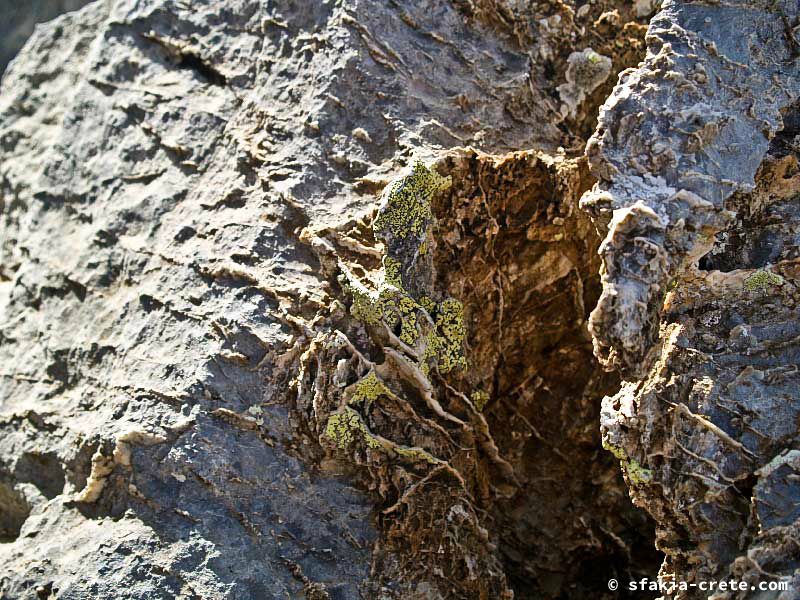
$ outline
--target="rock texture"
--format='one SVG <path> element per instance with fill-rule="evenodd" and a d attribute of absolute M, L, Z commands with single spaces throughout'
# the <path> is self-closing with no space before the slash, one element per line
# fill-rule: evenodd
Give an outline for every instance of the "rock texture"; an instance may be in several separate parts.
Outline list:
<path fill-rule="evenodd" d="M 612 598 L 606 582 L 660 574 L 690 583 L 730 578 L 789 583 L 780 600 L 798 597 L 798 326 L 800 146 L 798 7 L 790 1 L 665 2 L 644 33 L 653 3 L 351 0 L 310 2 L 100 0 L 38 28 L 3 78 L 0 111 L 0 594 L 5 598 Z M 698 591 L 674 591 L 667 597 L 706 597 Z"/>
<path fill-rule="evenodd" d="M 618 367 L 630 381 L 603 402 L 603 444 L 620 458 L 635 503 L 649 511 L 657 522 L 657 545 L 666 555 L 661 575 L 689 583 L 727 579 L 788 584 L 788 591 L 763 597 L 755 592 L 719 593 L 714 598 L 774 597 L 797 598 L 800 580 L 796 538 L 798 395 L 798 161 L 796 102 L 799 91 L 796 2 L 742 2 L 704 3 L 667 1 L 649 26 L 647 58 L 638 69 L 622 74 L 619 84 L 601 111 L 598 130 L 586 149 L 598 184 L 582 201 L 606 236 L 600 250 L 603 258 L 603 293 L 590 321 L 598 357 L 609 367 Z M 666 594 L 678 598 L 707 597 L 696 589 Z"/>
<path fill-rule="evenodd" d="M 792 2 L 726 2 L 722 3 L 666 2 L 648 30 L 648 57 L 640 68 L 623 73 L 619 84 L 602 109 L 598 129 L 586 147 L 593 171 L 600 181 L 582 203 L 608 234 L 601 250 L 604 255 L 604 293 L 591 321 L 599 356 L 608 364 L 634 376 L 644 375 L 649 363 L 644 356 L 657 338 L 659 309 L 666 284 L 712 249 L 715 234 L 727 226 L 732 215 L 724 203 L 735 191 L 748 191 L 770 140 L 781 126 L 780 111 L 794 104 L 800 84 L 795 68 L 798 50 L 794 31 L 797 8 Z"/>
<path fill-rule="evenodd" d="M 576 203 L 593 182 L 580 155 L 616 73 L 641 59 L 645 17 L 632 6 L 445 0 L 312 2 L 100 0 L 38 29 L 4 76 L 0 98 L 0 365 L 0 596 L 11 598 L 426 598 L 579 597 L 608 594 L 606 578 L 653 573 L 651 526 L 629 503 L 614 457 L 599 449 L 599 398 L 616 390 L 617 378 L 594 361 L 585 321 L 599 294 L 598 236 Z M 590 47 L 602 58 L 603 78 L 592 74 L 584 91 L 570 55 Z M 575 93 L 564 111 L 558 87 L 568 83 Z M 408 176 L 413 154 L 427 163 Z"/>
<path fill-rule="evenodd" d="M 532 3 L 457 0 L 235 1 L 100 0 L 38 28 L 2 80 L 0 116 L 0 593 L 4 598 L 610 598 L 606 580 L 653 576 L 663 552 L 662 575 L 690 583 L 728 578 L 789 583 L 780 600 L 797 597 L 798 399 L 798 196 L 800 189 L 797 4 L 786 1 L 665 2 L 644 33 L 652 2 Z M 704 597 L 699 591 L 675 592 L 668 597 Z"/>

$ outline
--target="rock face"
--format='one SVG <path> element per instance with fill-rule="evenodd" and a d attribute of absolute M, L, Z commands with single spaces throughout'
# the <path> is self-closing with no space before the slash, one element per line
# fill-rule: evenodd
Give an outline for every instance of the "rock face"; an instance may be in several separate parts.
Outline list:
<path fill-rule="evenodd" d="M 609 233 L 601 249 L 604 256 L 604 293 L 591 321 L 600 359 L 632 376 L 642 376 L 650 363 L 645 357 L 658 335 L 658 313 L 664 290 L 672 279 L 712 249 L 715 234 L 728 226 L 732 215 L 725 202 L 736 191 L 748 191 L 771 138 L 781 126 L 781 110 L 791 106 L 800 90 L 800 80 L 794 67 L 798 47 L 790 25 L 798 8 L 792 3 L 768 2 L 735 2 L 717 5 L 668 1 L 650 24 L 648 57 L 640 68 L 626 72 L 602 110 L 598 129 L 586 148 L 598 184 L 582 204 Z"/>
<path fill-rule="evenodd" d="M 666 2 L 648 29 L 648 56 L 639 68 L 625 73 L 601 112 L 600 124 L 586 151 L 598 183 L 581 201 L 607 235 L 600 249 L 603 259 L 603 293 L 590 321 L 599 359 L 630 378 L 616 395 L 604 399 L 602 421 L 604 444 L 621 459 L 635 504 L 648 510 L 657 522 L 657 546 L 667 555 L 661 573 L 686 583 L 727 579 L 788 584 L 780 598 L 796 598 L 800 586 L 796 542 L 798 399 L 798 213 L 797 78 L 796 3 L 700 3 Z M 706 597 L 691 591 L 674 591 L 675 598 Z M 751 596 L 721 593 L 718 598 Z"/>
<path fill-rule="evenodd" d="M 280 598 L 304 593 L 307 598 L 488 598 L 607 594 L 606 573 L 654 572 L 651 525 L 630 505 L 614 457 L 599 450 L 599 399 L 618 384 L 593 358 L 585 320 L 599 293 L 598 236 L 576 203 L 593 182 L 580 155 L 599 103 L 615 78 L 594 79 L 564 120 L 557 88 L 568 80 L 571 52 L 592 46 L 614 73 L 638 61 L 645 20 L 605 2 L 582 10 L 547 3 L 521 8 L 494 2 L 222 2 L 104 0 L 39 28 L 5 75 L 0 101 L 2 381 L 0 391 L 0 595 L 10 598 Z M 414 154 L 425 163 L 404 177 Z M 570 360 L 583 362 L 576 378 Z"/>
<path fill-rule="evenodd" d="M 650 24 L 647 57 L 641 65 L 650 2 L 534 3 L 450 0 L 236 1 L 100 0 L 37 29 L 1 82 L 0 121 L 0 596 L 11 598 L 611 598 L 606 581 L 652 576 L 664 552 L 663 572 L 685 579 L 795 577 L 797 447 L 797 216 L 796 5 L 773 3 L 667 3 Z"/>

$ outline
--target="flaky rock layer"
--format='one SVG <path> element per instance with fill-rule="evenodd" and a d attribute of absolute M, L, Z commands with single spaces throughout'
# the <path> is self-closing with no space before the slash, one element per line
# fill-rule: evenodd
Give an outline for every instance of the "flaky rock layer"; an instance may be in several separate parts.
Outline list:
<path fill-rule="evenodd" d="M 667 1 L 652 22 L 647 36 L 648 56 L 638 68 L 621 74 L 620 83 L 601 110 L 598 129 L 586 148 L 591 167 L 599 182 L 581 201 L 606 237 L 600 249 L 603 259 L 603 292 L 590 322 L 598 358 L 608 367 L 620 369 L 629 382 L 602 403 L 603 444 L 619 458 L 635 503 L 650 512 L 657 524 L 657 545 L 666 555 L 661 575 L 686 584 L 741 579 L 755 590 L 760 583 L 783 583 L 785 591 L 769 597 L 795 598 L 800 585 L 796 550 L 789 550 L 797 528 L 795 447 L 798 434 L 798 385 L 797 140 L 798 51 L 796 3 L 785 2 L 741 2 L 707 3 Z M 702 598 L 708 595 L 692 587 L 668 593 L 667 597 Z M 755 592 L 721 592 L 715 598 L 761 597 Z"/>

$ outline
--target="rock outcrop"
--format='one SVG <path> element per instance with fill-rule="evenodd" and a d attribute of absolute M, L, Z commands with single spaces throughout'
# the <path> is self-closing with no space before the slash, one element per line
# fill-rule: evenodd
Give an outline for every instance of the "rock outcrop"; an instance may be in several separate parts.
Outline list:
<path fill-rule="evenodd" d="M 30 0 L 20 3 L 7 2 L 2 9 L 3 20 L 0 24 L 0 75 L 5 70 L 8 64 L 22 47 L 33 32 L 36 25 L 53 19 L 62 13 L 76 10 L 88 4 L 91 0 Z"/>
<path fill-rule="evenodd" d="M 646 28 L 655 3 L 452 0 L 226 1 L 99 0 L 38 28 L 1 80 L 0 111 L 0 593 L 3 598 L 613 598 L 606 582 L 664 575 L 687 583 L 727 578 L 800 584 L 797 573 L 798 276 L 798 12 L 791 2 L 666 2 Z"/>
<path fill-rule="evenodd" d="M 617 72 L 641 59 L 646 17 L 607 1 L 584 6 L 431 0 L 318 2 L 100 0 L 38 28 L 4 76 L 0 98 L 0 208 L 0 363 L 0 595 L 10 598 L 280 598 L 304 593 L 307 598 L 488 598 L 607 594 L 606 577 L 653 573 L 652 526 L 629 502 L 615 459 L 599 448 L 600 397 L 616 390 L 618 381 L 593 359 L 586 321 L 599 293 L 598 235 L 576 204 L 592 182 L 580 153 Z M 570 56 L 587 48 L 602 57 L 603 77 L 590 77 L 585 91 Z M 574 93 L 566 111 L 558 88 L 567 82 Z M 401 174 L 420 159 L 417 180 Z"/>
<path fill-rule="evenodd" d="M 648 33 L 648 57 L 639 68 L 622 73 L 620 82 L 602 109 L 598 129 L 586 147 L 592 170 L 599 181 L 582 203 L 607 235 L 602 248 L 604 292 L 591 321 L 599 356 L 605 363 L 635 377 L 644 375 L 650 363 L 646 356 L 658 337 L 659 311 L 666 286 L 713 248 L 714 234 L 726 228 L 732 216 L 725 203 L 734 192 L 752 190 L 754 177 L 772 137 L 781 126 L 781 111 L 795 103 L 800 87 L 795 67 L 798 50 L 792 26 L 798 9 L 792 2 L 739 2 L 713 3 L 669 1 L 652 21 Z"/>
<path fill-rule="evenodd" d="M 649 511 L 657 523 L 657 546 L 666 554 L 662 576 L 686 584 L 725 580 L 788 584 L 788 591 L 768 597 L 795 598 L 800 587 L 796 541 L 798 398 L 798 227 L 798 161 L 796 101 L 800 85 L 798 75 L 797 5 L 789 2 L 666 2 L 648 29 L 648 56 L 638 69 L 625 73 L 601 112 L 598 130 L 586 149 L 598 184 L 582 201 L 606 236 L 603 245 L 603 293 L 590 321 L 598 356 L 607 366 L 619 368 L 629 380 L 616 395 L 604 399 L 602 421 L 604 445 L 620 458 L 635 503 Z M 709 595 L 693 588 L 671 592 L 668 597 L 703 598 Z M 763 597 L 752 593 L 720 592 L 715 598 Z"/>

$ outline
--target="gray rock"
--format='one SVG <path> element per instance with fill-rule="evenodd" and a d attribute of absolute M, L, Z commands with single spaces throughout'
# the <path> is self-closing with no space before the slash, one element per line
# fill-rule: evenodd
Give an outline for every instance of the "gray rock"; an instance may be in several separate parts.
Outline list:
<path fill-rule="evenodd" d="M 465 588 L 498 598 L 512 593 L 503 560 L 518 564 L 516 588 L 559 592 L 597 556 L 626 570 L 635 540 L 647 539 L 646 524 L 632 512 L 610 456 L 596 462 L 598 397 L 614 383 L 591 359 L 584 300 L 597 290 L 594 237 L 587 219 L 576 214 L 577 194 L 589 187 L 584 163 L 563 157 L 502 156 L 517 148 L 555 149 L 583 142 L 560 129 L 555 87 L 564 81 L 570 52 L 589 45 L 590 25 L 612 3 L 597 3 L 579 18 L 538 5 L 513 9 L 503 3 L 358 1 L 314 2 L 100 0 L 38 28 L 4 76 L 0 107 L 0 537 L 0 596 L 11 598 L 245 598 L 470 597 Z M 492 432 L 478 409 L 442 423 L 435 404 L 463 409 L 470 378 L 491 383 L 493 366 L 484 363 L 449 382 L 432 377 L 428 407 L 414 404 L 418 420 L 382 419 L 422 445 L 449 438 L 453 465 L 444 484 L 431 477 L 425 454 L 388 439 L 380 444 L 408 462 L 402 468 L 367 448 L 335 448 L 326 401 L 354 383 L 348 361 L 314 364 L 314 339 L 337 339 L 377 361 L 384 348 L 343 309 L 352 302 L 336 280 L 340 261 L 372 274 L 378 252 L 368 228 L 380 191 L 415 155 L 465 173 L 449 201 L 475 205 L 484 171 L 497 171 L 491 202 L 506 202 L 504 177 L 515 174 L 514 198 L 538 198 L 536 215 L 519 208 L 511 240 L 536 257 L 536 281 L 509 275 L 510 288 L 536 316 L 535 348 L 564 343 L 564 351 L 586 360 L 578 379 L 552 368 L 537 380 L 545 399 L 494 417 Z M 547 409 L 547 435 L 581 443 L 581 451 L 563 453 L 558 473 L 581 496 L 567 502 L 559 484 L 542 487 L 553 451 L 529 419 Z M 529 565 L 520 553 L 542 529 L 536 521 L 552 496 L 546 532 L 571 524 L 545 562 Z M 403 523 L 438 519 L 428 537 L 403 536 Z M 402 520 L 378 510 L 405 510 L 414 489 L 426 490 L 415 512 Z M 571 299 L 557 333 L 542 324 L 565 296 Z M 493 432 L 517 454 L 513 474 L 492 439 Z M 585 512 L 601 489 L 603 513 L 577 518 L 575 505 Z M 446 149 L 471 145 L 485 154 L 459 154 L 444 156 Z M 462 322 L 438 322 L 463 343 Z M 609 41 L 628 39 L 622 20 Z M 523 506 L 524 527 L 516 531 L 515 506 Z M 440 239 L 462 242 L 454 225 Z M 470 309 L 477 315 L 490 304 L 478 299 Z M 434 264 L 442 273 L 449 259 L 441 253 Z M 590 590 L 601 584 L 597 577 L 580 582 Z M 432 489 L 412 486 L 418 480 L 436 482 Z M 490 530 L 496 514 L 503 526 Z"/>
<path fill-rule="evenodd" d="M 585 100 L 586 96 L 592 92 L 609 77 L 612 67 L 612 61 L 607 57 L 600 55 L 589 47 L 580 52 L 572 52 L 568 59 L 569 65 L 566 72 L 566 82 L 558 87 L 559 94 L 564 104 L 562 112 L 574 117 L 580 104 Z"/>
<path fill-rule="evenodd" d="M 649 362 L 647 354 L 657 339 L 660 307 L 666 285 L 684 269 L 693 267 L 714 245 L 714 234 L 728 226 L 733 216 L 724 203 L 734 192 L 752 190 L 756 172 L 774 134 L 781 126 L 781 111 L 794 103 L 800 87 L 796 66 L 797 42 L 787 35 L 787 24 L 797 19 L 797 6 L 791 2 L 728 2 L 723 4 L 667 1 L 649 25 L 647 58 L 639 68 L 622 73 L 619 84 L 602 109 L 596 133 L 587 145 L 587 155 L 598 184 L 581 202 L 608 235 L 601 249 L 604 256 L 604 291 L 590 324 L 601 360 L 635 378 L 645 374 Z"/>
<path fill-rule="evenodd" d="M 795 598 L 800 573 L 795 541 L 798 527 L 795 449 L 800 411 L 798 360 L 798 209 L 797 93 L 798 89 L 797 3 L 749 2 L 666 2 L 650 25 L 648 57 L 639 68 L 625 73 L 601 112 L 598 130 L 586 148 L 598 183 L 581 201 L 607 236 L 601 247 L 603 262 L 603 293 L 591 321 L 597 355 L 607 366 L 619 368 L 630 381 L 602 403 L 603 444 L 621 460 L 634 502 L 649 511 L 657 523 L 657 545 L 666 555 L 660 574 L 686 584 L 726 580 L 744 581 L 752 592 L 718 592 L 712 598 Z M 757 584 L 782 584 L 785 591 L 759 595 Z M 708 595 L 691 588 L 664 597 L 703 598 Z"/>

